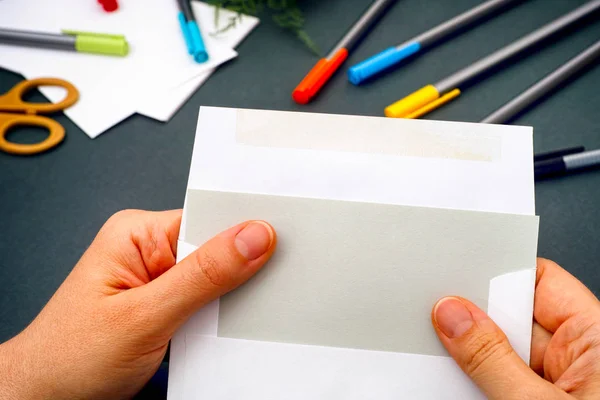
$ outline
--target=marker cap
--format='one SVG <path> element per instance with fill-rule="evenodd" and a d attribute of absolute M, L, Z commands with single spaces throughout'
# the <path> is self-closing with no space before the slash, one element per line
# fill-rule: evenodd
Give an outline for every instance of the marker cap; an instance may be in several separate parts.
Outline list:
<path fill-rule="evenodd" d="M 346 48 L 341 48 L 329 59 L 324 58 L 318 61 L 316 65 L 311 70 L 294 90 L 292 96 L 295 101 L 300 104 L 307 104 L 311 99 L 320 89 L 340 66 L 348 56 L 348 52 Z"/>
<path fill-rule="evenodd" d="M 78 52 L 82 52 L 100 54 L 119 56 L 126 56 L 129 50 L 128 43 L 123 35 L 106 34 L 68 30 L 63 30 L 63 34 L 71 35 L 76 37 L 75 48 Z"/>
<path fill-rule="evenodd" d="M 199 63 L 205 62 L 210 58 L 207 52 L 197 23 L 193 20 L 189 21 L 186 20 L 183 12 L 179 12 L 178 18 L 180 25 L 186 44 L 189 54 L 193 56 L 194 60 Z"/>
<path fill-rule="evenodd" d="M 351 67 L 348 71 L 348 78 L 351 83 L 358 86 L 360 84 L 369 78 L 379 73 L 406 58 L 420 50 L 421 46 L 418 42 L 411 42 L 400 48 L 391 47 Z"/>
<path fill-rule="evenodd" d="M 439 98 L 439 94 L 436 88 L 432 85 L 427 85 L 400 100 L 385 108 L 384 112 L 387 117 L 402 118 L 436 100 Z"/>
<path fill-rule="evenodd" d="M 117 0 L 98 0 L 98 3 L 102 5 L 103 9 L 107 12 L 113 12 L 117 10 L 118 8 L 118 4 Z"/>
<path fill-rule="evenodd" d="M 205 62 L 210 58 L 207 52 L 198 26 L 195 21 L 188 21 L 188 30 L 190 38 L 193 44 L 192 46 L 193 48 L 192 54 L 195 61 L 199 63 Z"/>

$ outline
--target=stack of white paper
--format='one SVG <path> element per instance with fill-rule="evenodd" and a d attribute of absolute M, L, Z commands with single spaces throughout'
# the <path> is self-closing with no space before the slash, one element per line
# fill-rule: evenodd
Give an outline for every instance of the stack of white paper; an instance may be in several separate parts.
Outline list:
<path fill-rule="evenodd" d="M 124 34 L 130 45 L 130 54 L 124 58 L 35 48 L 0 45 L 0 67 L 22 74 L 27 78 L 46 77 L 57 77 L 71 82 L 80 90 L 80 101 L 64 112 L 90 137 L 94 138 L 122 120 L 137 112 L 162 121 L 168 120 L 199 86 L 207 79 L 217 66 L 237 56 L 233 48 L 259 23 L 257 18 L 244 16 L 235 28 L 215 37 L 217 26 L 223 27 L 235 13 L 223 10 L 220 14 L 220 21 L 215 21 L 214 7 L 198 2 L 193 2 L 193 8 L 199 23 L 210 57 L 209 61 L 199 65 L 188 55 L 177 18 L 178 8 L 175 0 L 132 0 L 120 2 L 120 8 L 114 13 L 105 13 L 96 1 L 66 0 L 49 1 L 35 0 L 24 2 L 17 0 L 0 1 L 0 27 L 58 33 L 63 29 L 108 33 Z M 53 102 L 60 101 L 64 95 L 60 88 L 41 88 L 42 92 Z"/>
<path fill-rule="evenodd" d="M 457 294 L 471 299 L 489 314 L 506 333 L 516 352 L 527 362 L 530 350 L 538 224 L 534 208 L 532 129 L 527 127 L 201 107 L 179 239 L 177 256 L 180 261 L 213 235 L 242 220 L 263 219 L 273 224 L 278 234 L 278 248 L 268 265 L 246 284 L 199 311 L 172 339 L 168 399 L 245 399 L 249 400 L 292 399 L 476 399 L 485 398 L 444 351 L 432 329 L 429 314 L 437 298 Z"/>

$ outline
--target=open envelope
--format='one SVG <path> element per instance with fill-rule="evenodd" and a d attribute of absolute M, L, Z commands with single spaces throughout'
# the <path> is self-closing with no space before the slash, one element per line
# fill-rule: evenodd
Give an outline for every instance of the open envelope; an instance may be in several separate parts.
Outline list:
<path fill-rule="evenodd" d="M 429 311 L 438 297 L 459 294 L 470 298 L 489 313 L 505 332 L 520 357 L 529 362 L 538 220 L 534 215 L 532 128 L 506 126 L 202 107 L 200 113 L 178 248 L 179 260 L 217 232 L 244 219 L 266 219 L 276 227 L 279 237 L 278 250 L 267 266 L 245 285 L 199 311 L 172 339 L 168 399 L 249 399 L 484 398 L 438 343 L 429 322 Z"/>

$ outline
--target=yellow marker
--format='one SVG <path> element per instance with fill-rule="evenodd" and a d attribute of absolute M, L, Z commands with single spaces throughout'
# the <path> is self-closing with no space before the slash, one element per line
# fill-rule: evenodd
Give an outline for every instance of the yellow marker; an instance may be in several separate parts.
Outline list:
<path fill-rule="evenodd" d="M 417 118 L 433 110 L 459 96 L 461 92 L 459 89 L 454 89 L 441 96 L 435 86 L 431 85 L 427 85 L 406 97 L 385 108 L 385 116 L 395 118 L 405 118 L 412 119 Z"/>

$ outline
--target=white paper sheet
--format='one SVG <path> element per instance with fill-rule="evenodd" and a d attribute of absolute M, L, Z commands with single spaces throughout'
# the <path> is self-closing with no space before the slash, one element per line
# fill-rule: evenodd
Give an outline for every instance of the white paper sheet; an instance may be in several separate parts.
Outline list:
<path fill-rule="evenodd" d="M 140 100 L 136 112 L 166 123 L 188 99 L 210 76 L 215 70 L 201 72 L 198 76 L 174 89 L 166 91 L 158 91 L 151 96 Z M 237 19 L 236 25 L 225 32 L 212 36 L 214 42 L 218 43 L 220 47 L 233 48 L 237 47 L 243 40 L 259 23 L 259 19 L 253 16 L 243 15 L 241 19 Z M 215 32 L 228 24 L 230 18 L 236 17 L 237 13 L 224 9 L 219 11 L 219 21 L 215 24 L 215 14 L 214 7 L 199 1 L 192 1 L 192 7 L 200 25 L 204 27 L 210 32 Z"/>
<path fill-rule="evenodd" d="M 0 45 L 0 65 L 23 74 L 27 78 L 46 76 L 58 77 L 72 82 L 81 92 L 80 100 L 65 112 L 80 128 L 93 138 L 136 111 L 140 99 L 151 98 L 155 93 L 174 89 L 236 56 L 236 52 L 229 47 L 219 45 L 205 27 L 201 28 L 210 57 L 208 63 L 198 64 L 188 55 L 178 22 L 176 2 L 159 0 L 134 0 L 122 2 L 118 11 L 106 14 L 95 1 L 65 0 L 50 1 L 40 0 L 30 0 L 25 3 L 19 0 L 5 0 L 0 3 L 0 27 L 24 29 L 58 33 L 62 29 L 124 34 L 130 45 L 130 54 L 124 58 L 16 46 Z M 42 92 L 52 101 L 60 101 L 62 92 L 53 88 L 43 88 Z"/>
<path fill-rule="evenodd" d="M 377 129 L 367 129 L 354 139 L 356 147 L 345 145 L 342 153 L 325 148 L 334 126 L 337 132 L 351 131 L 356 122 L 353 118 L 323 115 L 320 123 L 305 124 L 305 134 L 313 149 L 297 143 L 267 147 L 248 143 L 247 137 L 240 135 L 240 114 L 254 114 L 255 120 L 264 122 L 262 127 L 282 118 L 267 112 L 202 107 L 200 114 L 187 188 L 294 196 L 534 215 L 532 148 L 531 128 L 431 121 L 391 120 L 374 119 L 372 123 Z M 171 348 L 169 387 L 169 400 L 204 398 L 272 399 L 389 398 L 485 398 L 448 357 L 430 356 L 283 344 L 216 337 L 219 302 L 214 302 L 194 316 L 173 338 Z M 529 359 L 535 268 L 532 264 L 531 268 L 497 277 L 490 281 L 488 313 L 506 333 L 515 349 L 525 361 Z M 482 147 L 484 154 L 496 154 L 483 161 L 474 161 L 457 151 L 454 157 L 442 158 L 404 154 L 402 143 L 389 143 L 389 129 L 403 133 L 404 140 L 419 141 L 419 132 L 439 133 L 460 149 L 462 144 L 482 135 L 497 143 L 497 150 Z M 180 232 L 178 259 L 185 258 L 199 243 L 188 243 Z M 378 144 L 363 151 L 359 147 L 361 140 Z M 275 125 L 284 137 L 287 127 Z M 185 207 L 181 232 L 185 232 Z M 387 146 L 385 154 L 376 150 Z"/>

